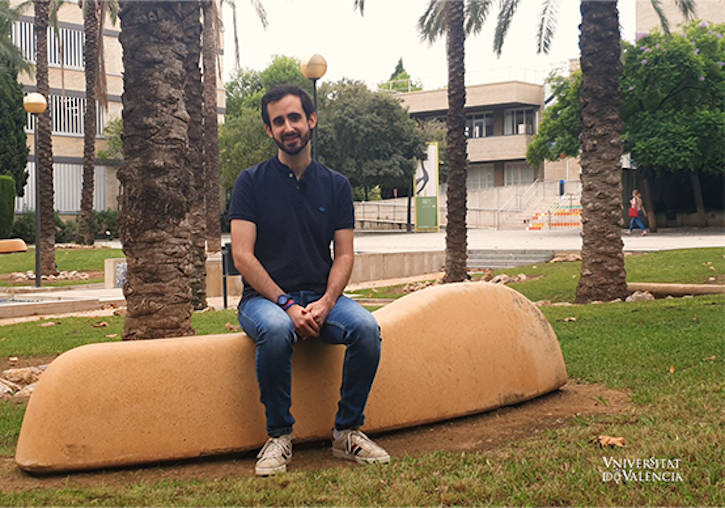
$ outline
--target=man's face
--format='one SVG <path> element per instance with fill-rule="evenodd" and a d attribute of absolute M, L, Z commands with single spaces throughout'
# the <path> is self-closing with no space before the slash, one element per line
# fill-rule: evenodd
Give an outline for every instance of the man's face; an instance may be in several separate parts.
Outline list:
<path fill-rule="evenodd" d="M 310 141 L 312 129 L 315 127 L 317 118 L 314 112 L 310 114 L 309 118 L 305 115 L 300 98 L 294 95 L 287 95 L 281 99 L 268 104 L 267 109 L 271 126 L 264 125 L 267 133 L 282 151 L 290 155 L 295 155 L 302 151 Z"/>

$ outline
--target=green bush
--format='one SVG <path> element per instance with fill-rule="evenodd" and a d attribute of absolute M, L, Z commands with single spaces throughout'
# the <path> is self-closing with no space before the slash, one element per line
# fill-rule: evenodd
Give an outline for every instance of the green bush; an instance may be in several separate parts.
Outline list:
<path fill-rule="evenodd" d="M 16 191 L 14 178 L 9 175 L 0 175 L 0 238 L 9 238 L 11 235 L 14 215 Z"/>
<path fill-rule="evenodd" d="M 21 238 L 27 243 L 35 243 L 35 211 L 28 211 L 18 216 L 13 225 L 12 234 L 13 237 Z M 76 222 L 71 220 L 63 222 L 57 211 L 54 213 L 55 233 L 55 243 L 70 243 L 76 241 L 77 226 Z"/>
<path fill-rule="evenodd" d="M 98 239 L 109 238 L 107 239 L 118 238 L 119 230 L 118 212 L 113 210 L 94 211 L 94 226 L 93 224 L 94 237 Z M 110 233 L 107 236 L 106 232 Z"/>

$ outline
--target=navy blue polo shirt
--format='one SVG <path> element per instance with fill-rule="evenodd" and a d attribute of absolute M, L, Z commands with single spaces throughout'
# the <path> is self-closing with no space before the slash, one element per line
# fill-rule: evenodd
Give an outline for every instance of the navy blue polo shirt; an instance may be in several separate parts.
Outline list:
<path fill-rule="evenodd" d="M 229 220 L 240 219 L 256 223 L 256 238 L 254 254 L 275 282 L 286 292 L 302 290 L 325 291 L 332 260 L 330 247 L 336 230 L 354 228 L 354 212 L 351 185 L 346 177 L 313 160 L 298 181 L 289 167 L 285 165 L 276 156 L 242 172 L 236 180 L 230 204 Z M 259 294 L 244 280 L 243 300 Z"/>

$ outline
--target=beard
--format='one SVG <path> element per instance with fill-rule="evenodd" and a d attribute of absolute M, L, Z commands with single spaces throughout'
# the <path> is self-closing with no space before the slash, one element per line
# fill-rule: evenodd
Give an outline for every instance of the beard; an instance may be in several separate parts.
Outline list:
<path fill-rule="evenodd" d="M 299 139 L 300 141 L 299 145 L 293 148 L 290 147 L 285 144 L 284 138 L 278 140 L 277 138 L 273 138 L 276 145 L 284 152 L 289 155 L 296 155 L 302 151 L 306 147 L 309 142 L 311 138 L 311 129 L 308 129 L 306 133 L 300 135 L 299 138 L 297 136 L 287 139 Z"/>

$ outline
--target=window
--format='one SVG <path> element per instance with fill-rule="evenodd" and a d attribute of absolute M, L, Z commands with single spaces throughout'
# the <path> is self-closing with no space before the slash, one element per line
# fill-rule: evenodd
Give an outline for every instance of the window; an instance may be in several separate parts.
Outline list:
<path fill-rule="evenodd" d="M 493 135 L 493 117 L 492 113 L 486 112 L 487 113 L 482 113 L 467 115 L 465 131 L 468 138 L 478 138 Z"/>
<path fill-rule="evenodd" d="M 467 178 L 467 189 L 472 191 L 482 189 L 489 188 L 494 186 L 494 164 L 474 164 L 469 166 Z"/>
<path fill-rule="evenodd" d="M 60 49 L 62 45 L 65 68 L 73 70 L 84 70 L 84 32 L 78 29 L 64 28 L 59 28 L 60 44 L 53 27 L 48 27 L 48 62 L 50 66 L 61 67 Z M 12 27 L 12 41 L 21 51 L 26 61 L 35 64 L 35 52 L 34 23 L 25 21 L 16 21 Z"/>
<path fill-rule="evenodd" d="M 53 163 L 54 198 L 54 209 L 62 213 L 76 213 L 80 211 L 83 171 L 83 164 Z M 25 187 L 24 197 L 16 197 L 16 213 L 21 213 L 35 209 L 35 171 L 34 162 L 30 161 L 27 165 L 29 177 Z M 94 210 L 101 211 L 107 209 L 106 198 L 106 170 L 104 166 L 96 166 L 94 172 L 94 189 L 93 204 Z"/>
<path fill-rule="evenodd" d="M 504 135 L 535 134 L 536 116 L 536 110 L 532 108 L 526 109 L 510 109 L 505 111 L 504 128 Z"/>
<path fill-rule="evenodd" d="M 52 125 L 52 134 L 57 135 L 84 135 L 84 117 L 86 101 L 85 97 L 71 96 L 66 96 L 65 99 L 60 95 L 51 94 L 49 108 Z M 105 128 L 105 111 L 97 103 L 96 110 L 96 133 L 97 137 L 101 137 Z M 26 132 L 30 133 L 34 132 L 34 116 L 27 113 Z"/>
<path fill-rule="evenodd" d="M 506 162 L 504 166 L 504 186 L 528 184 L 534 182 L 534 169 L 526 164 L 526 162 Z"/>

